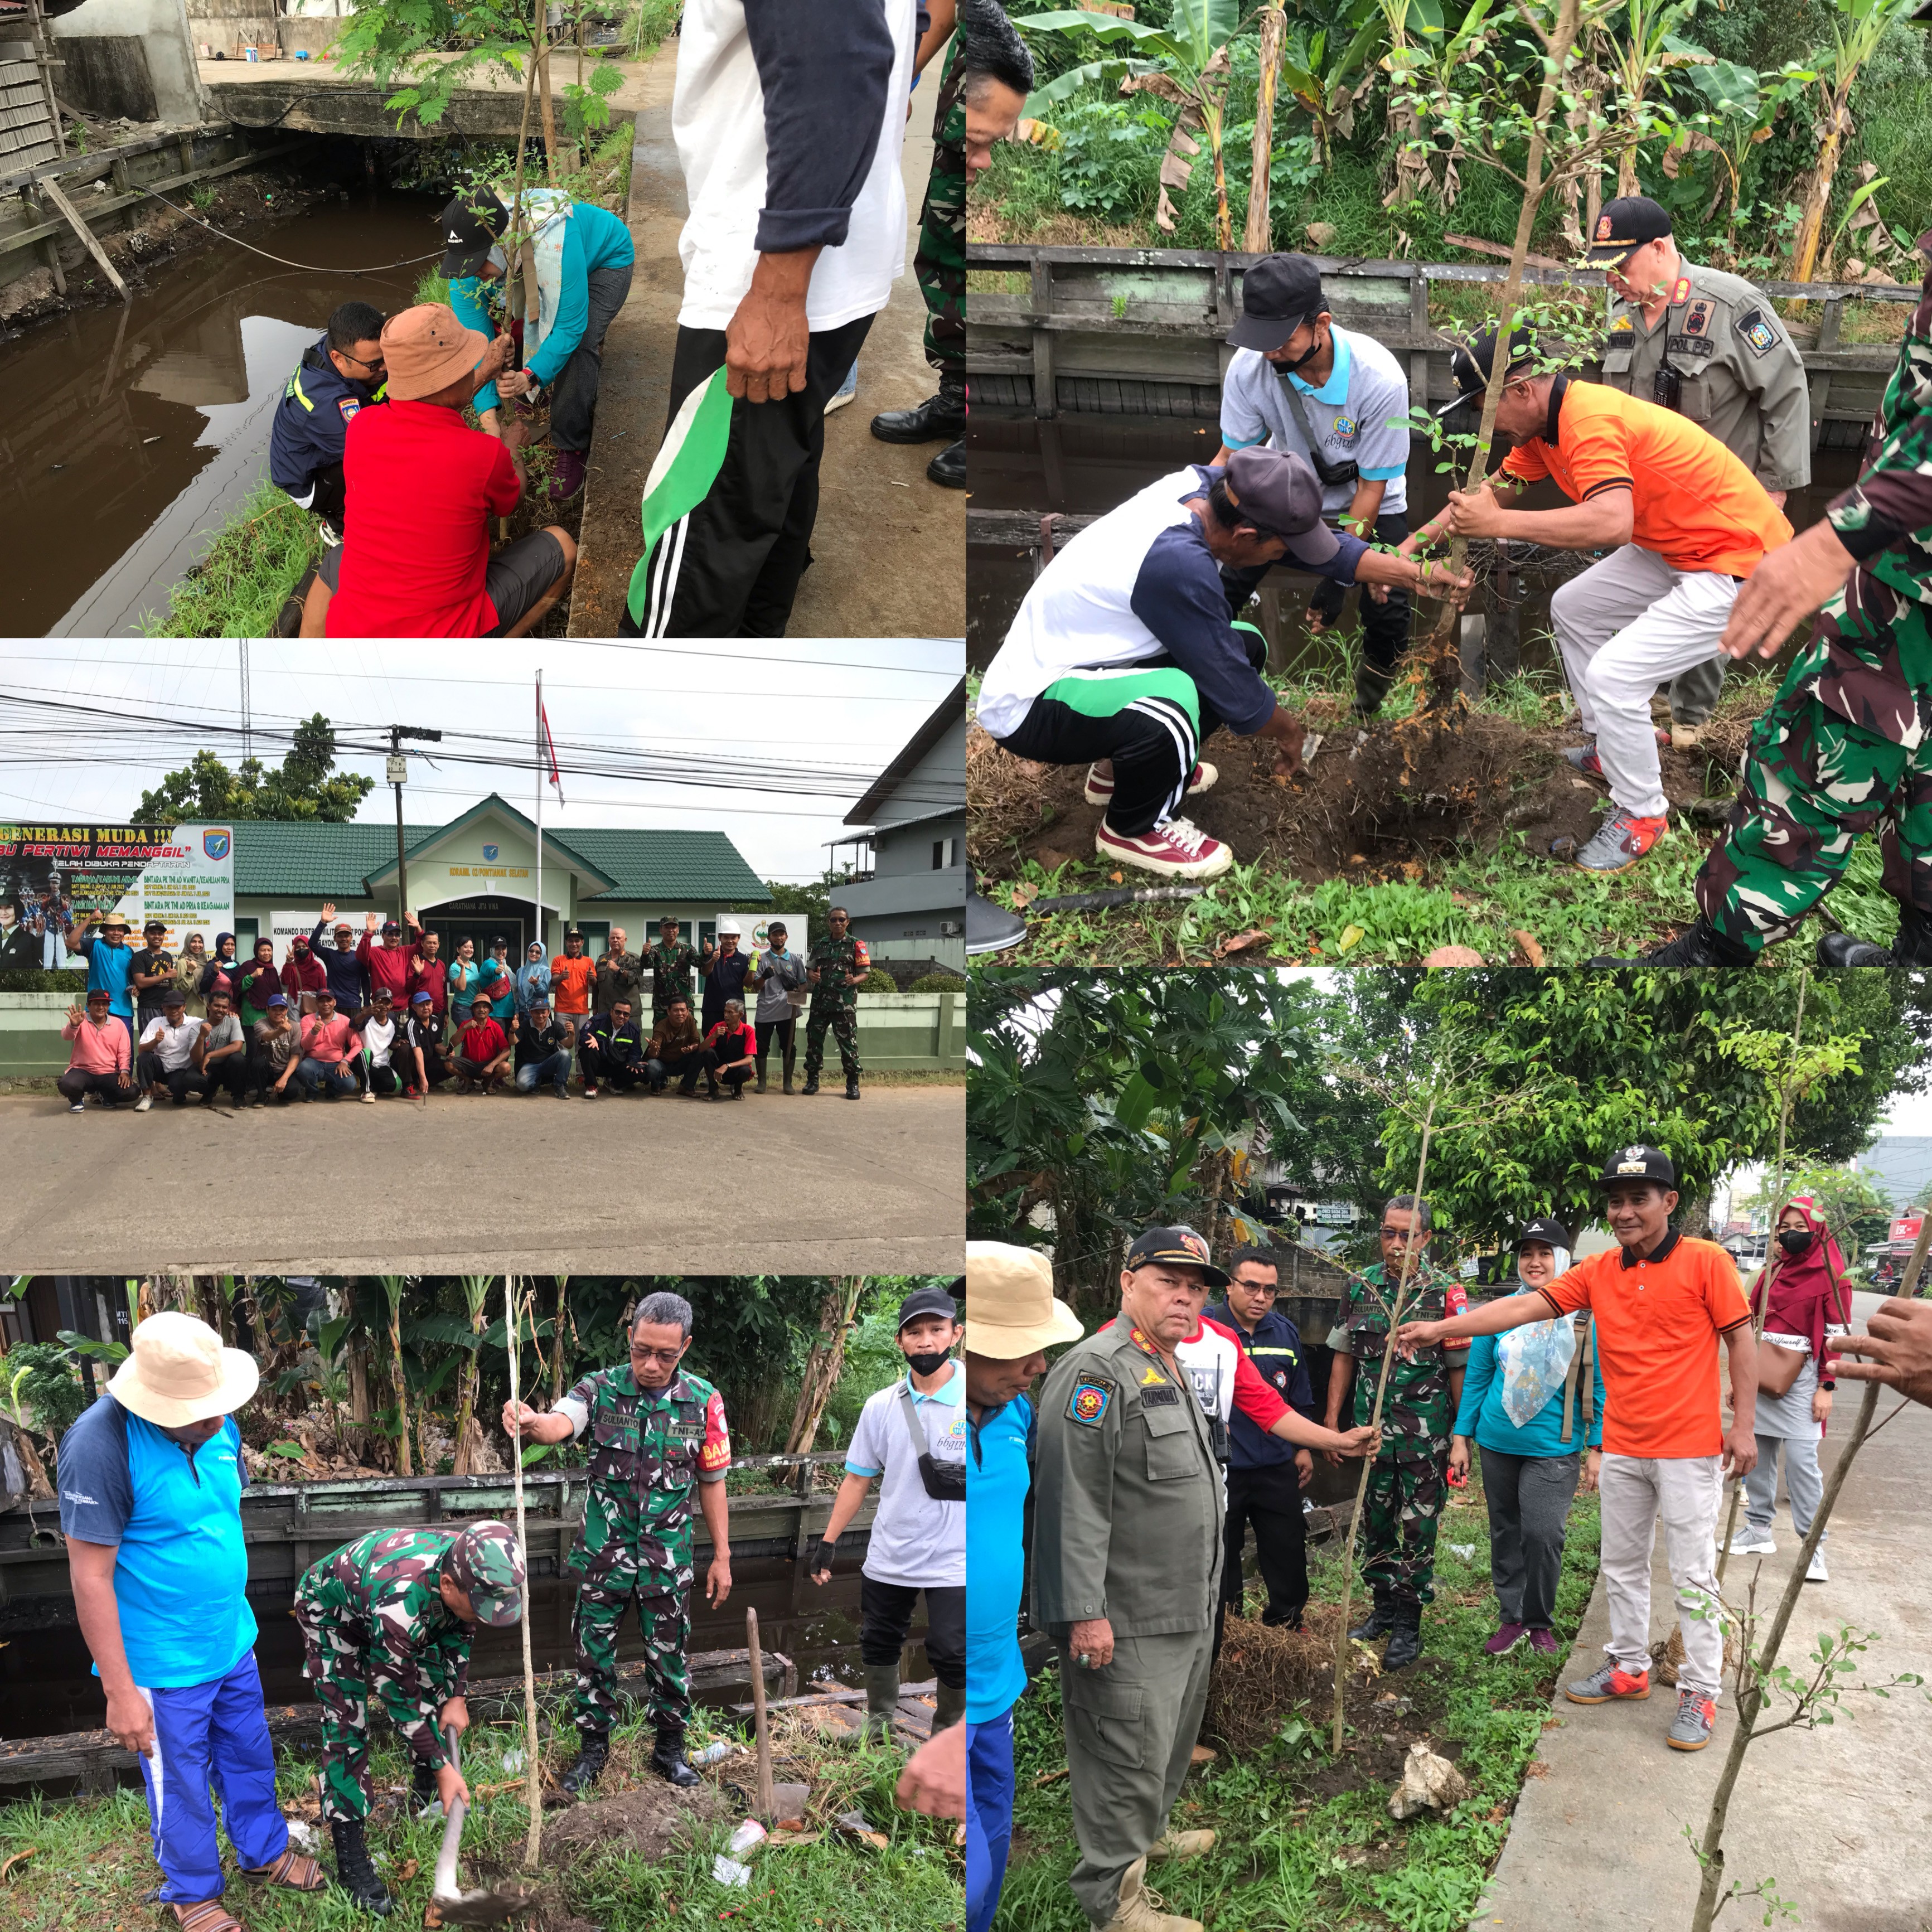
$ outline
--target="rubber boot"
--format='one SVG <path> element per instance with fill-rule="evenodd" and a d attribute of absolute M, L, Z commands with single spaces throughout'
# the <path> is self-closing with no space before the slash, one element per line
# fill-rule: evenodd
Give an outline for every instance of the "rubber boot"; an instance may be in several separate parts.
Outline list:
<path fill-rule="evenodd" d="M 931 459 L 926 470 L 928 478 L 941 488 L 964 490 L 968 484 L 965 443 L 963 436 L 951 443 Z"/>
<path fill-rule="evenodd" d="M 376 1871 L 365 1846 L 364 1820 L 331 1820 L 331 1832 L 335 1853 L 338 1882 L 358 1908 L 379 1917 L 387 1917 L 393 1912 L 394 1903 Z"/>
<path fill-rule="evenodd" d="M 850 1100 L 859 1100 L 861 1097 L 858 1076 L 854 1074 L 848 1075 L 844 1097 Z"/>
<path fill-rule="evenodd" d="M 1421 1653 L 1420 1632 L 1421 1606 L 1418 1601 L 1411 1600 L 1394 1604 L 1393 1631 L 1382 1660 L 1384 1671 L 1397 1670 L 1414 1663 Z"/>
<path fill-rule="evenodd" d="M 894 1743 L 893 1722 L 899 1694 L 899 1675 L 897 1664 L 864 1666 L 863 1676 L 868 1707 L 862 1732 L 864 1742 Z"/>
<path fill-rule="evenodd" d="M 1367 1642 L 1394 1629 L 1394 1610 L 1392 1594 L 1385 1588 L 1377 1588 L 1374 1592 L 1373 1608 L 1365 1621 L 1349 1630 L 1347 1634 L 1351 1640 Z"/>
<path fill-rule="evenodd" d="M 685 1754 L 685 1727 L 682 1724 L 660 1722 L 656 1727 L 656 1745 L 650 1760 L 651 1769 L 676 1787 L 688 1789 L 698 1786 L 702 1780 L 686 1761 Z"/>
<path fill-rule="evenodd" d="M 932 1728 L 936 1732 L 962 1720 L 965 1709 L 966 1693 L 964 1686 L 955 1689 L 941 1683 L 937 1686 L 935 1714 Z"/>
<path fill-rule="evenodd" d="M 766 1061 L 762 1058 L 757 1059 L 755 1090 L 761 1094 L 766 1090 Z"/>
<path fill-rule="evenodd" d="M 1167 1912 L 1160 1897 L 1147 1888 L 1144 1882 L 1147 1861 L 1144 1856 L 1132 1864 L 1122 1876 L 1115 1912 L 1100 1932 L 1205 1932 L 1200 1921 Z"/>
<path fill-rule="evenodd" d="M 938 392 L 914 408 L 883 412 L 872 418 L 871 433 L 877 439 L 893 443 L 915 443 L 953 440 L 963 437 L 966 428 L 967 398 L 963 368 L 941 372 Z"/>
<path fill-rule="evenodd" d="M 1354 710 L 1360 718 L 1373 716 L 1379 710 L 1395 680 L 1394 670 L 1383 670 L 1364 658 L 1357 668 L 1354 684 Z"/>
<path fill-rule="evenodd" d="M 783 1050 L 783 1092 L 788 1096 L 794 1094 L 794 1076 L 795 1064 L 796 1048 L 788 1046 Z"/>
<path fill-rule="evenodd" d="M 579 1757 L 565 1771 L 560 1780 L 562 1788 L 573 1796 L 580 1796 L 594 1786 L 606 1763 L 609 1755 L 608 1732 L 581 1732 Z"/>

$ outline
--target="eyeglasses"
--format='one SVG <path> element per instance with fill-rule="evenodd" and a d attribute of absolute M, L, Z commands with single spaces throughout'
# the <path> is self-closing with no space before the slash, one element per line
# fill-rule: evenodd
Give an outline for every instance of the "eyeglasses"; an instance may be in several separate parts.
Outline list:
<path fill-rule="evenodd" d="M 634 1361 L 654 1364 L 661 1363 L 668 1366 L 674 1365 L 680 1360 L 683 1352 L 682 1348 L 668 1350 L 645 1348 L 633 1346 L 631 1350 L 632 1359 Z"/>
<path fill-rule="evenodd" d="M 1406 1240 L 1426 1234 L 1428 1231 L 1396 1227 L 1384 1224 L 1379 1229 L 1380 1236 L 1385 1240 Z"/>
<path fill-rule="evenodd" d="M 332 352 L 345 359 L 368 369 L 378 369 L 383 367 L 383 358 L 380 356 L 374 359 L 364 358 L 354 356 L 346 351 L 338 350 Z"/>

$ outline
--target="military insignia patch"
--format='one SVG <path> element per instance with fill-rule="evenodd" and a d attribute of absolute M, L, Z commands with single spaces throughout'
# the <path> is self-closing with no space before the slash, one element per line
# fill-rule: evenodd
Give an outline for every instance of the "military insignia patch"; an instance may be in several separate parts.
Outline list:
<path fill-rule="evenodd" d="M 1115 1390 L 1115 1384 L 1101 1378 L 1082 1379 L 1076 1383 L 1070 1397 L 1066 1413 L 1068 1420 L 1088 1426 L 1099 1426 Z"/>
<path fill-rule="evenodd" d="M 1688 276 L 1680 275 L 1672 288 L 1670 299 L 1670 306 L 1681 304 L 1690 296 L 1691 285 Z"/>
<path fill-rule="evenodd" d="M 1762 312 L 1754 309 L 1740 318 L 1738 327 L 1738 335 L 1756 356 L 1762 357 L 1777 346 L 1778 338 L 1775 330 Z"/>
<path fill-rule="evenodd" d="M 1172 1383 L 1163 1383 L 1158 1387 L 1144 1389 L 1142 1396 L 1142 1406 L 1172 1406 L 1178 1402 L 1179 1396 L 1178 1389 Z"/>
<path fill-rule="evenodd" d="M 1141 1385 L 1144 1386 L 1164 1386 L 1166 1380 L 1154 1367 L 1149 1366 L 1141 1378 Z"/>
<path fill-rule="evenodd" d="M 1684 333 L 1692 336 L 1702 336 L 1706 332 L 1712 303 L 1707 298 L 1700 298 L 1691 304 L 1684 322 Z"/>
<path fill-rule="evenodd" d="M 1606 242 L 1610 238 L 1612 225 L 1611 218 L 1606 214 L 1600 217 L 1597 225 L 1596 239 L 1599 243 Z"/>
<path fill-rule="evenodd" d="M 345 398 L 340 400 L 338 406 L 341 414 L 345 421 L 351 420 L 358 413 L 362 406 L 358 400 Z"/>
<path fill-rule="evenodd" d="M 1628 314 L 1617 316 L 1610 323 L 1608 332 L 1612 335 L 1634 333 L 1634 320 Z"/>

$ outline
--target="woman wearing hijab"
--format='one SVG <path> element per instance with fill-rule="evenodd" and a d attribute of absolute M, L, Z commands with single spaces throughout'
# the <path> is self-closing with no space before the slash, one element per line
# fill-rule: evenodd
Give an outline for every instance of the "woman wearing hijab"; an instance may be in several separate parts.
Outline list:
<path fill-rule="evenodd" d="M 200 994 L 204 1004 L 208 994 L 217 989 L 228 992 L 232 1001 L 235 998 L 235 981 L 242 970 L 242 963 L 236 956 L 236 937 L 232 932 L 218 933 L 214 956 L 208 960 L 202 974 L 199 988 Z"/>
<path fill-rule="evenodd" d="M 252 958 L 234 970 L 231 976 L 236 1012 L 245 1030 L 266 1018 L 269 998 L 284 991 L 280 976 L 273 962 L 273 941 L 265 937 L 256 939 Z"/>
<path fill-rule="evenodd" d="M 520 1021 L 529 1018 L 531 999 L 540 994 L 548 999 L 550 987 L 550 975 L 546 961 L 546 949 L 541 940 L 532 940 L 526 950 L 526 962 L 515 974 L 515 1004 L 517 1016 Z"/>
<path fill-rule="evenodd" d="M 1822 1492 L 1817 1447 L 1832 1405 L 1834 1382 L 1820 1376 L 1828 1338 L 1849 1333 L 1851 1299 L 1843 1258 L 1812 1199 L 1794 1198 L 1778 1216 L 1777 1251 L 1768 1270 L 1768 1305 L 1763 1318 L 1755 1424 L 1759 1461 L 1746 1480 L 1746 1524 L 1730 1544 L 1732 1554 L 1772 1554 L 1779 1452 L 1783 1448 L 1785 1482 L 1796 1532 L 1802 1540 L 1808 1534 Z M 1828 1581 L 1822 1538 L 1806 1573 L 1807 1582 Z M 1766 1276 L 1762 1273 L 1753 1290 L 1753 1315 L 1765 1305 Z M 1794 1378 L 1779 1393 L 1775 1384 L 1790 1372 L 1792 1355 L 1800 1358 Z"/>
<path fill-rule="evenodd" d="M 185 1012 L 192 1017 L 206 1017 L 207 1004 L 201 990 L 202 978 L 209 963 L 204 935 L 198 932 L 188 934 L 176 962 L 173 974 L 174 986 L 182 994 Z"/>
<path fill-rule="evenodd" d="M 300 933 L 292 938 L 289 955 L 280 970 L 280 985 L 293 1014 L 309 1015 L 316 1010 L 315 994 L 328 986 L 328 976 L 323 964 L 311 951 L 309 937 Z"/>
<path fill-rule="evenodd" d="M 1502 1657 L 1526 1640 L 1538 1653 L 1557 1656 L 1564 1648 L 1552 1630 L 1568 1512 L 1579 1484 L 1594 1492 L 1600 1469 L 1604 1387 L 1595 1356 L 1594 1323 L 1580 1336 L 1572 1317 L 1566 1316 L 1472 1340 L 1448 1459 L 1451 1476 L 1467 1475 L 1472 1439 L 1480 1450 L 1484 1496 L 1490 1520 L 1491 1570 L 1500 1611 L 1500 1627 L 1483 1648 L 1489 1655 Z M 1526 1289 L 1544 1288 L 1569 1265 L 1570 1234 L 1555 1220 L 1543 1217 L 1531 1222 L 1519 1243 L 1517 1276 Z"/>

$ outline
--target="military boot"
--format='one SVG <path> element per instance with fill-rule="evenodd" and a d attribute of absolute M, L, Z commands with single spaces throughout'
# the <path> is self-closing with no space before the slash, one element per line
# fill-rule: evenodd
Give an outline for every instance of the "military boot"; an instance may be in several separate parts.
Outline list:
<path fill-rule="evenodd" d="M 563 1772 L 560 1782 L 563 1789 L 573 1796 L 580 1796 L 595 1785 L 608 1760 L 610 1749 L 608 1732 L 586 1731 L 580 1732 L 580 1744 L 579 1757 Z"/>
<path fill-rule="evenodd" d="M 1121 1880 L 1115 1912 L 1100 1932 L 1205 1932 L 1202 1922 L 1166 1912 L 1163 1900 L 1144 1884 L 1147 1860 L 1144 1856 L 1129 1868 Z"/>
<path fill-rule="evenodd" d="M 685 1754 L 685 1726 L 680 1723 L 660 1720 L 656 1730 L 656 1745 L 650 1762 L 652 1770 L 678 1788 L 692 1788 L 701 1783 L 698 1775 L 686 1761 Z"/>
<path fill-rule="evenodd" d="M 892 1744 L 895 1741 L 893 1724 L 899 1694 L 899 1675 L 897 1664 L 864 1666 L 863 1676 L 868 1709 L 862 1730 L 863 1742 Z"/>
<path fill-rule="evenodd" d="M 1421 1607 L 1419 1601 L 1411 1600 L 1395 1604 L 1393 1612 L 1393 1630 L 1382 1660 L 1384 1671 L 1398 1670 L 1416 1662 L 1421 1652 L 1420 1631 Z"/>
<path fill-rule="evenodd" d="M 965 441 L 962 436 L 931 458 L 926 472 L 928 479 L 942 488 L 965 489 L 968 483 Z"/>
<path fill-rule="evenodd" d="M 358 1908 L 380 1917 L 388 1917 L 394 1910 L 394 1903 L 376 1871 L 365 1846 L 364 1820 L 331 1820 L 331 1831 L 335 1854 L 338 1881 Z"/>
<path fill-rule="evenodd" d="M 1707 918 L 1700 914 L 1690 926 L 1674 939 L 1635 958 L 1607 956 L 1594 956 L 1588 964 L 1594 969 L 1640 964 L 1667 969 L 1717 967 L 1743 968 L 1754 964 L 1754 956 L 1748 947 L 1717 931 Z"/>
<path fill-rule="evenodd" d="M 953 440 L 964 436 L 967 418 L 967 395 L 963 369 L 955 368 L 941 374 L 938 392 L 914 408 L 883 412 L 872 418 L 870 433 L 878 440 L 895 443 L 915 443 Z"/>
<path fill-rule="evenodd" d="M 848 1075 L 844 1097 L 850 1100 L 859 1100 L 861 1097 L 858 1076 L 854 1074 Z"/>
<path fill-rule="evenodd" d="M 1353 1641 L 1368 1642 L 1394 1629 L 1394 1609 L 1392 1594 L 1384 1588 L 1377 1587 L 1373 1592 L 1373 1608 L 1366 1620 L 1348 1630 L 1348 1637 Z"/>
<path fill-rule="evenodd" d="M 1898 932 L 1894 945 L 1888 950 L 1845 933 L 1826 934 L 1820 938 L 1816 946 L 1816 964 L 1823 968 L 1932 965 L 1932 926 L 1912 908 L 1903 906 Z"/>
<path fill-rule="evenodd" d="M 943 1684 L 938 1684 L 936 1695 L 936 1711 L 932 1728 L 936 1732 L 960 1721 L 964 1713 L 966 1696 L 964 1688 L 952 1688 Z"/>
<path fill-rule="evenodd" d="M 811 1096 L 817 1094 L 820 1090 L 818 1074 L 808 1070 L 801 1092 L 802 1096 Z"/>

